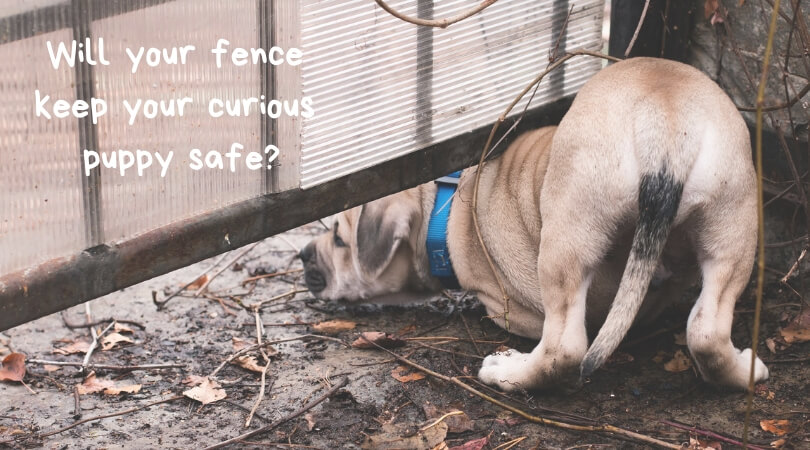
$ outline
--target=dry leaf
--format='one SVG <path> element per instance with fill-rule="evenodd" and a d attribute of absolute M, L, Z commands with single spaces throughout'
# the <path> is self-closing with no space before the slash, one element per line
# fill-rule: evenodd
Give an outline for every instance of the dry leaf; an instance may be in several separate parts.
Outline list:
<path fill-rule="evenodd" d="M 722 444 L 717 441 L 712 441 L 700 439 L 694 436 L 690 436 L 690 443 L 688 449 L 691 450 L 722 450 Z"/>
<path fill-rule="evenodd" d="M 329 334 L 336 334 L 344 331 L 348 331 L 354 329 L 358 325 L 354 322 L 340 319 L 325 321 L 312 325 L 312 329 L 319 332 Z"/>
<path fill-rule="evenodd" d="M 121 333 L 126 333 L 133 334 L 134 330 L 130 328 L 125 325 L 115 322 L 113 329 L 114 332 Z"/>
<path fill-rule="evenodd" d="M 316 422 L 312 414 L 311 413 L 307 413 L 304 417 L 307 423 L 307 429 L 308 431 L 312 431 L 316 424 Z"/>
<path fill-rule="evenodd" d="M 362 449 L 373 449 L 377 450 L 400 449 L 430 450 L 443 443 L 447 435 L 447 425 L 441 422 L 436 425 L 420 430 L 415 435 L 407 429 L 407 424 L 401 424 L 395 425 L 389 424 L 383 425 L 382 430 L 379 434 L 373 435 L 368 435 L 365 442 L 361 446 Z"/>
<path fill-rule="evenodd" d="M 91 372 L 85 379 L 77 388 L 79 394 L 84 395 L 92 393 L 100 392 L 110 388 L 115 388 L 115 383 L 110 380 L 101 380 L 97 379 L 95 372 Z"/>
<path fill-rule="evenodd" d="M 241 350 L 254 344 L 254 342 L 242 339 L 235 337 L 232 338 L 232 343 L 234 351 L 237 352 Z"/>
<path fill-rule="evenodd" d="M 787 442 L 786 439 L 782 438 L 783 439 L 779 439 L 770 443 L 770 446 L 773 448 L 782 448 L 786 443 Z"/>
<path fill-rule="evenodd" d="M 203 383 L 186 391 L 182 394 L 187 397 L 200 402 L 204 405 L 226 398 L 226 393 L 217 382 L 207 378 Z"/>
<path fill-rule="evenodd" d="M 674 342 L 677 345 L 685 346 L 687 345 L 686 336 L 686 332 L 683 332 L 679 333 L 673 334 Z"/>
<path fill-rule="evenodd" d="M 451 447 L 450 446 L 449 450 L 482 450 L 488 443 L 488 437 L 484 436 L 486 437 L 469 441 L 459 446 Z"/>
<path fill-rule="evenodd" d="M 26 372 L 25 359 L 25 355 L 21 353 L 11 353 L 2 360 L 2 367 L 0 367 L 0 381 L 22 381 Z"/>
<path fill-rule="evenodd" d="M 425 378 L 424 374 L 420 372 L 413 372 L 406 374 L 402 374 L 409 369 L 404 366 L 400 365 L 393 369 L 391 373 L 392 377 L 403 383 L 420 380 Z"/>
<path fill-rule="evenodd" d="M 691 360 L 686 356 L 682 350 L 677 350 L 673 357 L 673 359 L 668 362 L 664 364 L 664 369 L 669 372 L 682 372 L 687 370 L 692 367 Z"/>
<path fill-rule="evenodd" d="M 254 356 L 241 356 L 234 359 L 231 363 L 239 366 L 245 369 L 256 372 L 260 373 L 264 373 L 264 366 L 259 365 L 257 358 Z"/>
<path fill-rule="evenodd" d="M 83 341 L 73 341 L 70 345 L 60 348 L 55 348 L 51 353 L 65 355 L 78 354 L 82 354 L 86 353 L 89 349 L 90 343 Z"/>
<path fill-rule="evenodd" d="M 205 274 L 195 280 L 190 284 L 186 287 L 186 290 L 197 290 L 201 288 L 208 280 L 208 276 L 209 275 Z"/>
<path fill-rule="evenodd" d="M 204 382 L 207 378 L 202 376 L 193 375 L 189 375 L 180 382 L 185 385 L 196 386 Z"/>
<path fill-rule="evenodd" d="M 782 436 L 792 431 L 793 427 L 789 420 L 761 420 L 760 425 L 763 430 L 769 432 L 778 436 Z"/>
<path fill-rule="evenodd" d="M 668 359 L 668 353 L 662 350 L 659 350 L 656 354 L 652 359 L 652 361 L 659 364 L 662 363 Z"/>
<path fill-rule="evenodd" d="M 782 337 L 787 344 L 797 343 L 810 341 L 810 308 L 804 308 L 801 312 L 794 317 L 784 328 L 780 329 L 780 333 Z"/>
<path fill-rule="evenodd" d="M 48 372 L 53 372 L 61 369 L 61 366 L 52 365 L 48 364 L 44 364 L 46 365 L 43 365 L 43 369 Z"/>
<path fill-rule="evenodd" d="M 131 385 L 119 387 L 111 387 L 104 390 L 103 393 L 106 395 L 118 395 L 123 393 L 127 393 L 134 394 L 139 392 L 142 387 L 141 383 L 135 385 Z"/>
<path fill-rule="evenodd" d="M 360 337 L 351 344 L 353 348 L 364 349 L 369 349 L 376 348 L 369 341 L 378 345 L 384 348 L 391 348 L 400 347 L 406 345 L 405 341 L 392 334 L 380 332 L 363 332 Z"/>
<path fill-rule="evenodd" d="M 101 342 L 102 350 L 106 351 L 111 349 L 120 343 L 133 343 L 135 342 L 131 339 L 118 333 L 110 333 L 102 338 Z"/>

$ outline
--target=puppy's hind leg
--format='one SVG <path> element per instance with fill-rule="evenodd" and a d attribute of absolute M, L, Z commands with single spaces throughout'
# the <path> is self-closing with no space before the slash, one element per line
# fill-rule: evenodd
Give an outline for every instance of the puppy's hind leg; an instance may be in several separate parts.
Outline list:
<path fill-rule="evenodd" d="M 740 351 L 733 346 L 731 339 L 733 313 L 736 301 L 748 282 L 755 255 L 756 223 L 755 200 L 752 198 L 740 205 L 729 202 L 721 207 L 714 205 L 706 209 L 697 225 L 697 249 L 703 280 L 701 293 L 690 314 L 687 325 L 687 343 L 702 377 L 708 382 L 739 389 L 747 389 L 751 360 L 751 349 Z M 768 369 L 758 357 L 755 362 L 755 381 L 762 381 L 768 378 Z M 739 216 L 731 211 L 744 211 L 748 213 Z"/>
<path fill-rule="evenodd" d="M 558 207 L 555 213 L 544 214 L 538 263 L 538 272 L 541 289 L 540 296 L 545 316 L 541 341 L 532 352 L 525 354 L 513 350 L 488 356 L 483 363 L 478 377 L 485 383 L 496 385 L 505 390 L 545 388 L 557 383 L 561 377 L 576 370 L 587 350 L 588 343 L 585 322 L 586 295 L 595 267 L 603 257 L 609 242 L 609 234 L 601 227 L 611 222 L 598 217 L 588 217 L 599 224 L 595 226 L 593 221 L 582 220 L 582 212 Z M 556 204 L 578 206 L 583 203 L 568 200 Z"/>

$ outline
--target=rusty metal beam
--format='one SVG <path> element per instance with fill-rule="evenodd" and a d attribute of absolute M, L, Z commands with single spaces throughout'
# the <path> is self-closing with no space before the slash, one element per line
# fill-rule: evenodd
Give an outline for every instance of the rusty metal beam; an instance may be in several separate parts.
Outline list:
<path fill-rule="evenodd" d="M 0 277 L 0 331 L 70 307 L 216 255 L 271 236 L 340 211 L 420 184 L 476 163 L 489 130 L 487 126 L 424 149 L 306 190 L 297 189 L 263 196 L 231 205 L 222 209 L 177 222 L 122 242 L 94 247 L 69 258 L 54 259 L 39 265 Z M 517 131 L 558 123 L 570 104 L 571 98 L 566 99 L 529 111 L 518 127 Z M 505 131 L 510 124 L 508 119 L 500 128 Z M 508 141 L 499 146 L 499 151 L 507 147 Z"/>

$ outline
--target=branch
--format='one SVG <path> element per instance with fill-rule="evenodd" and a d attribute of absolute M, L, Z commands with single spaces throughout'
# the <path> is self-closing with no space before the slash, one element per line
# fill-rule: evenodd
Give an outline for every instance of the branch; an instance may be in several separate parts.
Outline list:
<path fill-rule="evenodd" d="M 393 16 L 399 19 L 416 25 L 432 27 L 445 28 L 453 24 L 461 21 L 480 12 L 495 3 L 498 0 L 483 0 L 479 5 L 456 16 L 448 18 L 433 20 L 429 20 L 411 17 L 405 15 L 393 9 L 383 0 L 374 0 L 380 7 Z"/>

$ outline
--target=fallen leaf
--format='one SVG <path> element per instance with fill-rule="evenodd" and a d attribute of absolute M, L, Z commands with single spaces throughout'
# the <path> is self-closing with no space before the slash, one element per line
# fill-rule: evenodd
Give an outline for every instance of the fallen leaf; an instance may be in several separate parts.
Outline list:
<path fill-rule="evenodd" d="M 792 431 L 793 427 L 789 420 L 761 420 L 760 425 L 763 430 L 771 433 L 775 435 L 780 436 L 784 435 Z"/>
<path fill-rule="evenodd" d="M 474 424 L 464 412 L 456 409 L 441 410 L 429 403 L 422 406 L 426 416 L 430 422 L 444 417 L 443 421 L 447 424 L 449 433 L 460 433 L 474 430 Z M 451 414 L 445 417 L 446 414 Z"/>
<path fill-rule="evenodd" d="M 264 373 L 264 366 L 259 365 L 257 358 L 254 356 L 240 356 L 231 361 L 232 364 L 237 365 L 247 370 L 248 370 L 260 373 Z"/>
<path fill-rule="evenodd" d="M 776 354 L 785 350 L 791 345 L 786 343 L 781 336 L 777 336 L 773 338 L 767 338 L 765 342 L 767 347 L 771 353 Z"/>
<path fill-rule="evenodd" d="M 417 326 L 414 324 L 410 324 L 398 330 L 396 333 L 397 336 L 401 336 L 409 334 L 417 330 Z"/>
<path fill-rule="evenodd" d="M 201 288 L 208 280 L 208 276 L 209 275 L 205 274 L 195 280 L 190 284 L 186 287 L 186 290 L 197 290 Z"/>
<path fill-rule="evenodd" d="M 116 321 L 113 327 L 113 331 L 119 333 L 126 333 L 133 334 L 134 330 Z"/>
<path fill-rule="evenodd" d="M 232 343 L 234 351 L 237 352 L 241 350 L 254 344 L 254 342 L 242 339 L 235 337 L 232 338 Z"/>
<path fill-rule="evenodd" d="M 134 343 L 134 341 L 128 337 L 122 335 L 114 332 L 107 335 L 103 337 L 101 341 L 102 349 L 105 351 L 110 350 L 120 343 Z"/>
<path fill-rule="evenodd" d="M 115 383 L 110 380 L 101 380 L 97 378 L 95 372 L 91 372 L 77 388 L 79 394 L 84 395 L 103 391 L 110 388 L 115 388 Z"/>
<path fill-rule="evenodd" d="M 652 359 L 652 361 L 659 364 L 664 362 L 664 361 L 668 359 L 668 353 L 662 350 L 659 350 L 656 354 Z"/>
<path fill-rule="evenodd" d="M 687 345 L 686 336 L 686 332 L 683 332 L 679 333 L 673 334 L 674 342 L 677 345 L 685 346 Z"/>
<path fill-rule="evenodd" d="M 194 375 L 192 374 L 184 378 L 181 382 L 182 384 L 187 385 L 196 386 L 202 383 L 207 379 L 206 377 Z"/>
<path fill-rule="evenodd" d="M 704 18 L 708 19 L 710 17 L 716 12 L 719 7 L 719 0 L 706 0 L 704 4 Z"/>
<path fill-rule="evenodd" d="M 183 395 L 187 397 L 200 402 L 204 405 L 226 398 L 226 393 L 216 381 L 206 378 L 200 385 L 183 392 Z"/>
<path fill-rule="evenodd" d="M 489 438 L 485 436 L 479 439 L 472 440 L 465 443 L 459 446 L 451 447 L 450 446 L 449 450 L 482 450 L 488 443 Z"/>
<path fill-rule="evenodd" d="M 673 357 L 673 359 L 668 362 L 664 364 L 664 369 L 669 372 L 682 372 L 687 370 L 691 368 L 692 366 L 691 360 L 686 356 L 682 350 L 677 350 Z"/>
<path fill-rule="evenodd" d="M 340 319 L 335 319 L 337 320 L 332 320 L 320 322 L 312 325 L 312 329 L 316 331 L 328 334 L 336 334 L 344 331 L 348 331 L 354 329 L 358 325 L 354 322 Z"/>
<path fill-rule="evenodd" d="M 353 348 L 362 349 L 369 349 L 376 348 L 369 341 L 378 345 L 384 348 L 391 348 L 400 347 L 406 345 L 405 341 L 392 334 L 380 332 L 363 332 L 360 337 L 351 344 Z"/>
<path fill-rule="evenodd" d="M 117 387 L 111 387 L 104 390 L 103 393 L 106 395 L 118 395 L 123 393 L 127 393 L 134 394 L 139 392 L 142 387 L 141 383 L 140 384 L 132 385 Z"/>
<path fill-rule="evenodd" d="M 784 328 L 780 329 L 780 334 L 781 336 L 787 344 L 797 343 L 810 341 L 810 308 L 804 308 L 801 312 L 794 317 Z"/>
<path fill-rule="evenodd" d="M 782 438 L 783 439 L 779 439 L 770 443 L 770 446 L 773 448 L 782 448 L 786 443 L 787 442 L 786 439 Z"/>
<path fill-rule="evenodd" d="M 393 369 L 391 372 L 392 377 L 403 383 L 420 380 L 425 378 L 425 375 L 423 373 L 415 371 L 407 374 L 403 374 L 403 372 L 408 370 L 408 368 L 400 365 Z"/>
<path fill-rule="evenodd" d="M 409 433 L 408 424 L 401 424 L 397 425 L 389 424 L 383 425 L 382 430 L 379 434 L 373 435 L 368 435 L 361 447 L 363 449 L 373 449 L 378 450 L 401 449 L 428 450 L 433 449 L 444 442 L 447 435 L 447 425 L 441 422 L 436 425 L 419 430 L 416 434 Z"/>
<path fill-rule="evenodd" d="M 307 413 L 304 417 L 307 423 L 307 429 L 308 431 L 312 431 L 316 424 L 316 422 L 312 414 L 311 413 Z"/>
<path fill-rule="evenodd" d="M 65 355 L 78 354 L 82 354 L 86 353 L 89 349 L 90 343 L 85 341 L 74 341 L 66 347 L 56 348 L 51 353 Z"/>
<path fill-rule="evenodd" d="M 48 364 L 44 364 L 46 365 L 43 365 L 43 369 L 48 372 L 53 372 L 61 369 L 61 366 L 52 365 Z"/>
<path fill-rule="evenodd" d="M 700 439 L 694 436 L 690 436 L 690 443 L 688 449 L 691 450 L 722 450 L 722 444 L 717 441 L 712 441 Z"/>
<path fill-rule="evenodd" d="M 0 381 L 22 381 L 26 373 L 25 359 L 25 355 L 21 353 L 11 353 L 2 360 L 2 365 L 0 368 Z"/>

